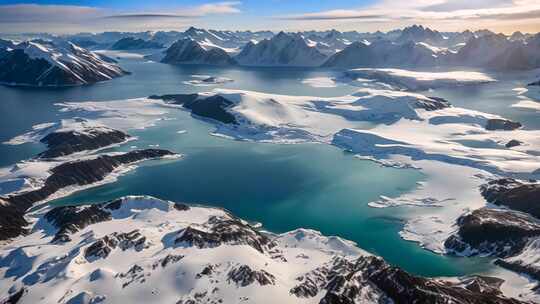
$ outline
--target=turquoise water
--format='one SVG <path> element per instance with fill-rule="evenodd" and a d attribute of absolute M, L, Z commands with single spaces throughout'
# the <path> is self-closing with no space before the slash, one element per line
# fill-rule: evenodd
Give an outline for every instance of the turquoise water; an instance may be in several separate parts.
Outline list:
<path fill-rule="evenodd" d="M 191 118 L 187 112 L 177 111 L 172 114 L 175 120 L 161 121 L 157 127 L 131 133 L 138 136 L 139 140 L 114 150 L 129 150 L 131 145 L 143 148 L 156 144 L 184 155 L 182 160 L 147 162 L 114 183 L 80 192 L 54 202 L 54 204 L 84 204 L 103 201 L 130 194 L 151 195 L 165 199 L 223 207 L 246 219 L 263 223 L 266 229 L 276 232 L 283 232 L 302 227 L 318 230 L 328 235 L 337 235 L 357 242 L 359 246 L 413 273 L 432 276 L 451 276 L 483 272 L 492 267 L 488 260 L 445 257 L 421 249 L 417 244 L 402 240 L 398 234 L 406 217 L 412 215 L 408 207 L 379 209 L 370 208 L 366 204 L 382 195 L 394 197 L 412 190 L 424 177 L 419 171 L 383 168 L 371 162 L 359 160 L 335 147 L 319 144 L 277 145 L 234 141 L 208 135 L 213 128 L 209 125 Z M 134 74 L 108 82 L 84 87 L 57 89 L 37 89 L 0 87 L 0 112 L 4 118 L 0 122 L 0 142 L 29 130 L 35 124 L 57 120 L 67 114 L 57 112 L 56 102 L 124 99 L 158 94 L 205 91 L 214 87 L 195 87 L 181 83 L 194 75 L 208 75 L 232 78 L 236 81 L 219 87 L 253 90 L 271 93 L 295 95 L 338 96 L 352 93 L 357 89 L 343 84 L 333 88 L 315 88 L 302 84 L 301 80 L 320 76 L 333 77 L 336 72 L 305 69 L 221 69 L 209 67 L 179 67 L 147 62 L 140 59 L 121 59 L 120 64 Z M 0 167 L 31 157 L 44 148 L 38 144 L 27 144 L 19 146 L 0 145 Z M 444 96 L 455 104 L 474 100 L 473 108 L 481 108 L 482 104 L 491 106 L 494 92 L 461 93 L 441 90 L 429 94 Z M 526 125 L 535 125 L 534 118 L 527 113 L 524 117 Z M 498 97 L 499 104 L 512 93 L 511 89 Z M 510 114 L 520 115 L 519 111 L 510 108 Z M 177 134 L 178 130 L 187 130 L 186 134 Z M 496 109 L 503 112 L 501 104 Z"/>
<path fill-rule="evenodd" d="M 133 133 L 141 138 L 135 144 L 139 149 L 159 142 L 161 148 L 170 149 L 185 154 L 185 158 L 177 161 L 151 162 L 120 178 L 118 182 L 87 190 L 53 202 L 53 204 L 81 204 L 106 201 L 120 196 L 133 194 L 150 195 L 175 201 L 198 203 L 226 208 L 236 215 L 249 220 L 263 223 L 265 229 L 275 232 L 284 232 L 301 227 L 318 230 L 328 235 L 337 235 L 357 242 L 359 246 L 415 273 L 426 275 L 458 275 L 485 270 L 488 265 L 483 261 L 445 257 L 420 249 L 416 244 L 400 239 L 398 233 L 403 224 L 400 209 L 376 209 L 368 207 L 367 203 L 377 199 L 379 195 L 395 196 L 413 189 L 423 176 L 419 171 L 383 168 L 371 162 L 358 160 L 352 155 L 331 146 L 320 144 L 278 145 L 234 141 L 208 135 L 211 130 L 210 126 L 190 118 L 186 112 L 179 112 L 176 120 L 162 122 L 159 127 Z M 178 134 L 177 130 L 187 130 L 186 134 Z M 128 145 L 119 150 L 130 150 Z"/>

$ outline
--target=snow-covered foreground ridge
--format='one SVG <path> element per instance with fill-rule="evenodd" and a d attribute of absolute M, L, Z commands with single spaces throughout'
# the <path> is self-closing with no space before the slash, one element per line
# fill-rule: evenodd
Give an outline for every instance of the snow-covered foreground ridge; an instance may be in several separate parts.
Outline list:
<path fill-rule="evenodd" d="M 335 237 L 326 237 L 315 231 L 301 229 L 278 235 L 258 230 L 246 222 L 221 209 L 193 206 L 141 196 L 130 196 L 106 203 L 89 206 L 50 208 L 33 213 L 34 220 L 31 234 L 0 248 L 0 298 L 9 303 L 222 303 L 435 303 L 522 303 L 503 296 L 498 289 L 502 282 L 494 278 L 462 278 L 452 282 L 413 276 L 357 248 L 354 243 Z"/>

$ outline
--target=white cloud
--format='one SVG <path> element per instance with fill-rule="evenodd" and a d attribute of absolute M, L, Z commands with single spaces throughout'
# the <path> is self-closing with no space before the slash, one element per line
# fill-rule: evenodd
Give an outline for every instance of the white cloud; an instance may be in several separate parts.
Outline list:
<path fill-rule="evenodd" d="M 502 19 L 506 20 L 513 19 L 523 19 L 540 18 L 540 3 L 535 0 L 441 0 L 430 1 L 424 0 L 413 0 L 397 3 L 394 1 L 386 0 L 381 3 L 373 5 L 369 7 L 358 9 L 349 9 L 335 10 L 295 15 L 283 16 L 277 17 L 282 19 L 299 20 L 325 20 L 362 19 L 376 21 L 393 21 L 413 20 L 419 23 L 427 21 L 440 21 L 460 19 L 462 20 L 469 19 Z"/>
<path fill-rule="evenodd" d="M 241 2 L 237 1 L 227 1 L 223 2 L 208 4 L 201 5 L 192 9 L 192 12 L 197 15 L 202 16 L 213 14 L 232 14 L 241 13 L 241 10 L 237 7 L 241 5 Z"/>
<path fill-rule="evenodd" d="M 15 5 L 0 5 L 0 23 L 36 22 L 40 22 L 73 21 L 98 17 L 104 14 L 103 10 L 94 7 L 63 5 L 49 5 L 27 4 L 17 4 Z"/>
<path fill-rule="evenodd" d="M 209 4 L 205 4 L 198 6 L 178 8 L 165 11 L 143 11 L 121 12 L 108 10 L 96 7 L 79 6 L 71 5 L 48 5 L 28 4 L 6 5 L 0 5 L 0 23 L 29 23 L 36 22 L 49 23 L 83 21 L 102 17 L 111 18 L 141 18 L 148 19 L 153 18 L 157 19 L 164 18 L 197 18 L 219 14 L 234 14 L 242 12 L 239 8 L 242 2 L 236 1 L 227 1 Z"/>
<path fill-rule="evenodd" d="M 240 6 L 242 2 L 236 1 L 225 1 L 216 3 L 206 4 L 191 7 L 187 7 L 165 11 L 156 11 L 134 12 L 116 14 L 112 14 L 106 17 L 109 18 L 133 18 L 156 19 L 160 19 L 164 18 L 168 19 L 173 18 L 198 18 L 211 15 L 230 14 L 236 14 L 241 13 Z"/>

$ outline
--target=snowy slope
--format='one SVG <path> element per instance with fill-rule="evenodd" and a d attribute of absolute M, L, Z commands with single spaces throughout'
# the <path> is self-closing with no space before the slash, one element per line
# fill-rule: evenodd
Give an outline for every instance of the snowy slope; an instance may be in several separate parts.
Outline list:
<path fill-rule="evenodd" d="M 492 286 L 485 281 L 472 278 L 459 280 L 455 283 L 412 276 L 357 248 L 354 243 L 335 237 L 326 237 L 315 231 L 301 229 L 278 235 L 256 230 L 253 226 L 221 209 L 192 206 L 141 196 L 130 196 L 92 207 L 63 207 L 38 211 L 31 215 L 34 219 L 31 234 L 6 245 L 0 249 L 1 265 L 0 299 L 12 298 L 11 303 L 146 303 L 150 302 L 173 303 L 344 303 L 432 302 L 451 299 L 453 303 L 484 303 L 489 300 L 501 303 L 521 303 L 498 295 L 498 279 Z"/>

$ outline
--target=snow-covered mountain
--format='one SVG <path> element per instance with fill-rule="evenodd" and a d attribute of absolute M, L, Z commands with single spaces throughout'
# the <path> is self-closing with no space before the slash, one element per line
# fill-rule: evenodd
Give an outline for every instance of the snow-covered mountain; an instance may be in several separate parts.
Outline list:
<path fill-rule="evenodd" d="M 499 289 L 502 282 L 499 278 L 475 277 L 455 279 L 451 281 L 424 278 L 410 274 L 360 249 L 352 242 L 336 237 L 327 237 L 316 231 L 301 229 L 281 234 L 265 232 L 222 209 L 194 206 L 142 196 L 131 196 L 91 206 L 68 206 L 52 208 L 34 213 L 31 233 L 0 248 L 0 271 L 4 274 L 0 286 L 0 302 L 5 303 L 119 303 L 277 303 L 475 303 L 523 303 L 503 296 Z"/>
<path fill-rule="evenodd" d="M 519 39 L 515 40 L 511 39 L 501 34 L 486 35 L 472 38 L 467 43 L 455 56 L 452 56 L 450 62 L 461 65 L 482 67 L 503 70 L 521 70 L 534 69 L 540 67 L 540 35 L 535 35 L 524 41 Z"/>
<path fill-rule="evenodd" d="M 205 47 L 209 47 L 220 48 L 231 53 L 239 52 L 242 47 L 250 41 L 258 41 L 269 38 L 275 35 L 270 31 L 233 31 L 205 29 L 191 27 L 184 31 L 162 31 L 130 32 L 119 32 L 89 33 L 84 33 L 62 36 L 61 38 L 71 41 L 79 45 L 86 45 L 94 49 L 105 49 L 109 48 L 116 42 L 125 38 L 130 38 L 139 39 L 168 47 L 178 40 L 185 38 L 190 38 L 196 41 L 201 45 Z"/>
<path fill-rule="evenodd" d="M 332 55 L 340 51 L 358 39 L 360 38 L 356 37 L 357 39 L 353 40 L 347 39 L 345 34 L 335 30 L 331 30 L 323 35 L 319 35 L 315 33 L 311 34 L 308 36 L 303 36 L 308 46 L 317 48 L 321 53 L 328 55 Z"/>
<path fill-rule="evenodd" d="M 172 45 L 164 52 L 164 57 L 160 62 L 174 64 L 198 64 L 221 65 L 232 65 L 236 64 L 235 60 L 230 57 L 228 53 L 221 49 L 212 47 L 208 48 L 204 48 L 197 42 L 190 38 L 186 38 L 179 40 Z"/>
<path fill-rule="evenodd" d="M 202 46 L 207 49 L 210 48 L 219 48 L 229 53 L 238 53 L 241 47 L 245 45 L 249 40 L 245 40 L 235 35 L 234 32 L 228 31 L 221 31 L 200 29 L 191 27 L 183 33 L 183 37 L 191 39 L 198 42 Z"/>
<path fill-rule="evenodd" d="M 235 58 L 241 65 L 254 66 L 318 66 L 322 64 L 327 57 L 314 47 L 307 44 L 303 37 L 297 34 L 288 34 L 281 32 L 272 38 L 263 40 L 257 43 L 249 42 Z"/>
<path fill-rule="evenodd" d="M 431 30 L 430 28 L 424 27 L 421 25 L 412 25 L 414 26 L 407 27 L 403 30 L 401 34 L 396 40 L 398 42 L 403 43 L 411 41 L 416 42 L 422 42 L 430 44 L 437 45 L 441 44 L 446 38 L 439 32 L 435 30 Z"/>
<path fill-rule="evenodd" d="M 439 60 L 440 55 L 445 53 L 445 50 L 433 47 L 424 43 L 418 43 L 411 41 L 401 44 L 396 43 L 388 40 L 377 40 L 372 43 L 356 42 L 347 47 L 342 51 L 337 53 L 329 58 L 324 64 L 325 67 L 338 67 L 342 68 L 365 67 L 400 66 L 435 66 Z"/>
<path fill-rule="evenodd" d="M 112 79 L 128 73 L 122 69 L 111 60 L 80 47 L 70 42 L 59 40 L 52 42 L 34 40 L 36 41 L 26 41 L 15 45 L 0 47 L 5 55 L 0 56 L 0 82 L 10 85 L 49 86 L 63 86 L 88 84 Z"/>
<path fill-rule="evenodd" d="M 119 40 L 112 45 L 110 49 L 115 50 L 130 50 L 153 49 L 158 49 L 165 47 L 160 43 L 152 41 L 146 41 L 142 39 L 138 38 L 131 37 L 127 37 Z"/>

